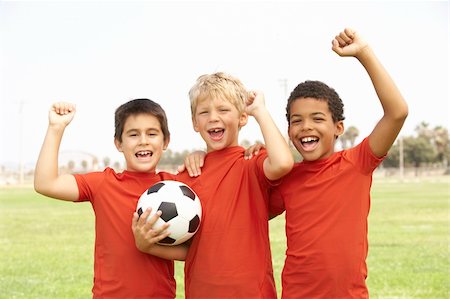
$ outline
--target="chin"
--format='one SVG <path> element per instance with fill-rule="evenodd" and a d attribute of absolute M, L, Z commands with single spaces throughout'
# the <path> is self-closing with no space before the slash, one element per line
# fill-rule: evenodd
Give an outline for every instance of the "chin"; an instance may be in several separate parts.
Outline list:
<path fill-rule="evenodd" d="M 131 169 L 133 169 L 132 171 L 145 173 L 154 172 L 156 168 L 156 165 L 136 165 Z"/>

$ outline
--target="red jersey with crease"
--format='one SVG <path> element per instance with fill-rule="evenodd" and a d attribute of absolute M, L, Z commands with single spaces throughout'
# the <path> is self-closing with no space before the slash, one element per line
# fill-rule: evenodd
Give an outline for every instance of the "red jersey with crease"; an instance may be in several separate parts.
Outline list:
<path fill-rule="evenodd" d="M 187 298 L 277 298 L 274 281 L 268 232 L 268 194 L 272 183 L 267 180 L 263 171 L 263 163 L 268 154 L 264 152 L 250 160 L 244 160 L 244 151 L 242 147 L 236 146 L 213 152 L 207 154 L 201 175 L 193 180 L 185 172 L 177 176 L 177 180 L 183 181 L 191 186 L 199 196 L 202 204 L 202 220 L 199 230 L 193 238 L 185 263 L 185 293 Z"/>
<path fill-rule="evenodd" d="M 140 252 L 136 247 L 131 227 L 132 219 L 138 200 L 142 193 L 155 183 L 164 179 L 164 173 L 154 174 L 131 172 L 116 173 L 111 168 L 107 168 L 102 172 L 97 172 L 75 175 L 80 194 L 79 201 L 91 201 L 95 214 L 95 232 L 94 277 L 93 298 L 175 298 L 176 282 L 175 284 L 173 262 Z"/>
<path fill-rule="evenodd" d="M 382 160 L 373 154 L 366 137 L 362 143 L 353 148 L 335 153 L 328 158 L 316 161 L 305 161 L 296 164 L 293 169 L 273 191 L 271 197 L 271 214 L 279 214 L 285 206 L 286 218 L 287 251 L 282 277 L 282 298 L 369 298 L 366 283 L 367 271 L 366 260 L 368 249 L 368 225 L 367 221 L 370 205 L 370 190 L 372 182 L 372 173 Z"/>

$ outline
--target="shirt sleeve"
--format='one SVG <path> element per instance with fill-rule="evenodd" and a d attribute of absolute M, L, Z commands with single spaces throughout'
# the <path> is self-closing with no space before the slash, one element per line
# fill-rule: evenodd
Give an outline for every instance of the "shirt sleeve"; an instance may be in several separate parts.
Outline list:
<path fill-rule="evenodd" d="M 282 179 L 274 180 L 270 180 L 265 176 L 264 169 L 264 162 L 268 156 L 268 155 L 265 149 L 262 149 L 257 156 L 252 159 L 256 159 L 257 174 L 260 179 L 261 184 L 270 188 L 277 186 L 281 183 Z"/>
<path fill-rule="evenodd" d="M 98 190 L 98 187 L 104 179 L 107 171 L 106 169 L 104 172 L 94 172 L 83 174 L 75 174 L 74 176 L 76 180 L 79 192 L 79 197 L 78 202 L 91 201 L 92 203 L 95 197 L 96 190 Z"/>
<path fill-rule="evenodd" d="M 347 159 L 351 160 L 354 165 L 364 174 L 368 174 L 372 172 L 379 166 L 386 156 L 378 157 L 374 154 L 370 147 L 368 137 L 366 137 L 361 143 L 345 152 L 345 155 Z"/>

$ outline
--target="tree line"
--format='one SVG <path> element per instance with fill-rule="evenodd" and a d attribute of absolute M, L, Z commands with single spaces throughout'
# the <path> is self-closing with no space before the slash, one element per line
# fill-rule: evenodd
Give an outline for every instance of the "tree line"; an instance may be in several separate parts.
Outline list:
<path fill-rule="evenodd" d="M 450 141 L 448 129 L 442 126 L 436 126 L 432 128 L 427 122 L 422 122 L 415 127 L 415 134 L 408 136 L 400 136 L 390 150 L 382 163 L 382 167 L 391 168 L 398 168 L 402 162 L 404 167 L 411 167 L 418 168 L 424 166 L 436 166 L 445 168 L 449 167 L 448 163 L 450 160 Z M 186 156 L 192 152 L 192 150 L 185 150 L 181 152 L 175 151 L 168 149 L 162 156 L 159 165 L 159 169 L 171 170 L 176 171 L 177 166 L 183 164 Z M 350 126 L 345 131 L 338 139 L 338 143 L 343 150 L 354 146 L 357 138 L 359 135 L 359 131 L 355 126 Z M 104 157 L 102 161 L 105 167 L 112 167 L 120 171 L 123 167 L 119 162 L 112 163 L 109 157 Z M 299 154 L 291 145 L 291 151 L 296 161 L 302 160 Z M 244 139 L 240 144 L 247 149 L 253 143 Z M 68 167 L 70 172 L 73 168 L 73 161 L 70 161 Z M 87 171 L 87 162 L 83 161 L 83 170 Z M 99 163 L 97 158 L 93 164 Z"/>

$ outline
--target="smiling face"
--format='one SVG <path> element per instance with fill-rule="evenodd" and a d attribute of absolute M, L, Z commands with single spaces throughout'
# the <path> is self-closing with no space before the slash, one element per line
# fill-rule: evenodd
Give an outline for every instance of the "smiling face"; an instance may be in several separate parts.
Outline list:
<path fill-rule="evenodd" d="M 194 129 L 195 131 L 200 133 L 207 146 L 207 152 L 224 149 L 224 148 L 238 145 L 238 139 L 239 129 L 247 123 L 248 117 L 246 113 L 240 113 L 234 105 L 228 101 L 218 98 L 211 99 L 207 98 L 198 102 L 192 118 Z"/>
<path fill-rule="evenodd" d="M 306 161 L 314 161 L 329 157 L 334 153 L 334 148 L 336 137 L 342 134 L 344 130 L 343 121 L 334 122 L 327 102 L 323 100 L 312 98 L 297 98 L 290 105 L 289 126 L 288 131 L 289 137 L 295 147 Z"/>
<path fill-rule="evenodd" d="M 164 137 L 159 120 L 153 115 L 149 114 L 135 114 L 127 117 L 123 129 L 120 142 L 116 137 L 115 142 L 116 148 L 123 153 L 127 166 L 125 170 L 135 172 L 145 172 L 149 173 L 154 172 L 163 152 L 167 147 L 169 140 L 164 138 Z"/>

